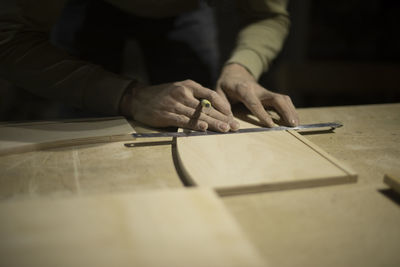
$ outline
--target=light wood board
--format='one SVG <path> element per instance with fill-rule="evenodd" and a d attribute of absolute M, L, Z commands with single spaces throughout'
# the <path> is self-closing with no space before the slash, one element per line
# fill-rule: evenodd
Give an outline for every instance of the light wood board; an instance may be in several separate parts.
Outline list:
<path fill-rule="evenodd" d="M 87 144 L 104 142 L 130 140 L 134 139 L 129 134 L 135 132 L 124 117 L 110 117 L 112 118 L 89 119 L 62 121 L 51 121 L 31 123 L 17 123 L 0 125 L 0 155 L 38 150 L 65 146 Z"/>
<path fill-rule="evenodd" d="M 384 182 L 389 186 L 395 191 L 399 194 L 400 194 L 400 177 L 392 175 L 393 174 L 385 174 L 384 178 Z"/>
<path fill-rule="evenodd" d="M 94 266 L 98 267 L 107 266 L 172 266 L 176 267 L 217 266 L 267 266 L 220 201 L 212 190 L 198 189 L 178 189 L 166 191 L 155 191 L 144 193 L 111 195 L 52 200 L 19 201 L 0 204 L 0 266 L 19 267 L 75 266 L 80 267 Z"/>
<path fill-rule="evenodd" d="M 218 135 L 183 138 L 177 138 L 178 157 L 182 171 L 189 184 L 214 188 L 220 195 L 224 195 L 262 191 L 287 189 L 354 182 L 358 179 L 356 173 L 345 166 L 299 134 L 291 131 L 278 131 L 274 132 L 267 132 L 225 135 Z M 257 127 L 251 124 L 239 120 L 242 128 Z"/>

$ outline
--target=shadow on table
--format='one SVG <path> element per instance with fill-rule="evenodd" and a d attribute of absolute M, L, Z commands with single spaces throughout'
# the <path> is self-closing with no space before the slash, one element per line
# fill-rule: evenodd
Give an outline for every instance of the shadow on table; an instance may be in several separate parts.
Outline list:
<path fill-rule="evenodd" d="M 394 202 L 398 205 L 400 206 L 400 194 L 391 189 L 380 189 L 379 192 Z"/>

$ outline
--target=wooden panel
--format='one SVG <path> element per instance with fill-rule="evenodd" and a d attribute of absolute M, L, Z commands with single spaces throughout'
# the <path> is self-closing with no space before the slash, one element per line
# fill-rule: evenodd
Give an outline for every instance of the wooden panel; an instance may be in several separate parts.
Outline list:
<path fill-rule="evenodd" d="M 182 183 L 176 170 L 172 153 L 172 141 L 166 142 L 156 142 L 157 145 L 147 145 L 140 139 L 134 141 L 135 147 L 125 147 L 126 141 L 120 142 L 102 143 L 80 146 L 66 147 L 0 156 L 0 200 L 42 195 L 57 197 L 64 195 L 127 192 L 173 188 L 182 188 Z"/>
<path fill-rule="evenodd" d="M 75 120 L 65 121 L 26 123 L 17 123 L 0 125 L 0 155 L 24 152 L 35 150 L 45 149 L 64 146 L 116 141 L 129 140 L 133 138 L 128 134 L 134 132 L 133 128 L 129 124 L 123 117 L 113 117 L 107 118 L 73 121 Z"/>
<path fill-rule="evenodd" d="M 400 194 L 400 178 L 396 176 L 389 174 L 385 174 L 384 178 L 384 182 L 388 185 L 395 191 L 399 194 Z"/>
<path fill-rule="evenodd" d="M 263 260 L 245 237 L 236 223 L 212 191 L 193 189 L 181 190 L 156 191 L 144 193 L 102 196 L 56 200 L 19 201 L 0 204 L 0 213 L 2 217 L 0 221 L 0 266 L 38 267 L 57 266 L 178 266 L 267 266 Z"/>
<path fill-rule="evenodd" d="M 351 170 L 345 167 L 322 150 L 297 133 L 285 131 L 271 132 L 225 135 L 177 138 L 177 146 L 180 165 L 187 181 L 194 185 L 213 187 L 222 195 L 257 191 L 276 190 L 351 182 L 356 181 L 356 174 Z M 241 120 L 242 128 L 256 127 Z"/>
<path fill-rule="evenodd" d="M 398 200 L 390 198 L 376 188 L 364 186 L 358 183 L 334 186 L 244 195 L 222 198 L 226 206 L 238 221 L 251 240 L 265 256 L 271 266 L 287 267 L 306 266 L 342 267 L 365 266 L 371 267 L 382 266 L 399 266 L 400 260 L 400 206 Z M 374 177 L 381 183 L 380 177 Z"/>

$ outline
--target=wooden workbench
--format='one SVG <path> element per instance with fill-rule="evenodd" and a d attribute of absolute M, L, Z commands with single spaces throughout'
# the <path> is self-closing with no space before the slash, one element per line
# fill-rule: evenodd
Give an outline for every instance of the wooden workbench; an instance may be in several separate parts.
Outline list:
<path fill-rule="evenodd" d="M 242 228 L 247 236 L 272 266 L 400 266 L 400 198 L 382 182 L 385 173 L 400 174 L 400 104 L 298 109 L 302 123 L 340 121 L 345 125 L 334 133 L 313 134 L 306 137 L 339 160 L 352 167 L 359 175 L 358 183 L 342 185 L 241 195 L 222 198 L 223 202 Z M 12 202 L 20 199 L 73 197 L 77 195 L 88 195 L 121 192 L 131 192 L 184 187 L 175 165 L 175 149 L 172 143 L 164 140 L 160 143 L 149 143 L 145 145 L 128 148 L 121 142 L 68 147 L 1 156 L 0 161 L 0 202 Z"/>

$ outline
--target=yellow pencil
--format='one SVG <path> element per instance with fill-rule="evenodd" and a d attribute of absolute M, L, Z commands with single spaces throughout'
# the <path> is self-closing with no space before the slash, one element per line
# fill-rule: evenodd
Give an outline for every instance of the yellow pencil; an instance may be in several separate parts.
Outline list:
<path fill-rule="evenodd" d="M 210 101 L 209 101 L 206 99 L 202 99 L 201 102 L 202 107 L 206 108 L 210 108 L 212 106 Z"/>

